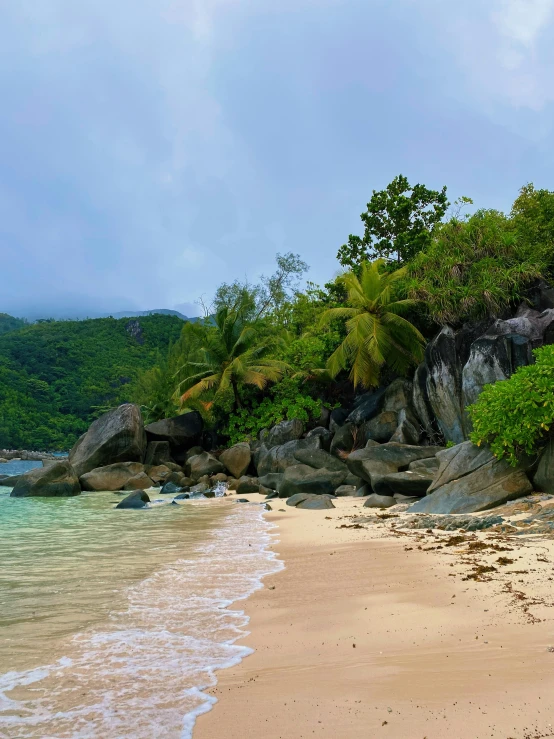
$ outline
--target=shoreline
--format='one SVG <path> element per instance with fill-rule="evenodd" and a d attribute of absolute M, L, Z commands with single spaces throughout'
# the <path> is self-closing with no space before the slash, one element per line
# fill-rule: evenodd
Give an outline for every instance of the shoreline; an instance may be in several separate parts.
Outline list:
<path fill-rule="evenodd" d="M 253 737 L 300 739 L 313 736 L 350 738 L 384 736 L 400 739 L 440 739 L 448 734 L 456 739 L 531 739 L 554 736 L 554 711 L 549 707 L 554 686 L 553 612 L 554 540 L 509 536 L 490 531 L 471 533 L 392 529 L 392 516 L 362 508 L 364 499 L 340 498 L 334 510 L 306 511 L 287 507 L 284 500 L 272 500 L 266 520 L 277 525 L 275 542 L 269 545 L 286 568 L 263 579 L 263 588 L 242 602 L 233 603 L 249 616 L 248 634 L 235 642 L 255 650 L 237 666 L 217 672 L 217 684 L 206 692 L 217 700 L 211 711 L 199 716 L 193 732 L 194 739 L 243 739 Z M 364 516 L 370 523 L 352 523 L 352 517 Z M 251 494 L 250 501 L 262 501 L 261 496 Z"/>

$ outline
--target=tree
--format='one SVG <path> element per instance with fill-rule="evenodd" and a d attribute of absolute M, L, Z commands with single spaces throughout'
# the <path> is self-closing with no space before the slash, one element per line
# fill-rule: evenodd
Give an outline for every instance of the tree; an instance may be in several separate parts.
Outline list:
<path fill-rule="evenodd" d="M 180 383 L 180 387 L 189 386 L 180 398 L 182 403 L 210 394 L 210 400 L 204 404 L 207 409 L 215 402 L 222 401 L 231 393 L 234 411 L 244 406 L 240 388 L 245 385 L 254 386 L 261 390 L 270 382 L 274 382 L 281 378 L 287 367 L 282 361 L 266 358 L 272 347 L 269 341 L 260 343 L 258 334 L 254 327 L 245 323 L 240 314 L 223 307 L 215 315 L 215 325 L 208 333 L 205 345 L 201 347 L 202 361 L 188 362 L 182 370 L 195 372 Z"/>
<path fill-rule="evenodd" d="M 405 277 L 405 267 L 391 273 L 382 272 L 386 260 L 380 259 L 370 263 L 362 262 L 359 278 L 352 270 L 340 277 L 346 291 L 346 307 L 331 308 L 322 315 L 322 324 L 338 319 L 345 320 L 347 336 L 329 358 L 327 362 L 327 370 L 332 377 L 336 377 L 340 371 L 350 368 L 350 378 L 355 387 L 359 385 L 367 388 L 378 386 L 382 368 L 386 365 L 396 373 L 404 374 L 411 365 L 420 362 L 423 357 L 424 338 L 418 330 L 401 315 L 414 307 L 416 301 L 409 299 L 396 300 L 396 289 L 399 281 Z"/>
<path fill-rule="evenodd" d="M 342 265 L 352 268 L 359 268 L 362 262 L 377 257 L 389 260 L 395 257 L 399 263 L 404 263 L 428 245 L 434 228 L 443 218 L 449 205 L 445 185 L 441 191 L 430 190 L 420 183 L 412 187 L 404 175 L 399 175 L 382 191 L 374 191 L 365 212 L 360 215 L 365 227 L 363 238 L 350 234 L 347 244 L 340 247 L 337 256 Z"/>

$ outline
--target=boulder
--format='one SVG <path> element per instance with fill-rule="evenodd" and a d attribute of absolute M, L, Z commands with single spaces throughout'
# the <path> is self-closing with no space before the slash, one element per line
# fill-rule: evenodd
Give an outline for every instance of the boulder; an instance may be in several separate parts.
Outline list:
<path fill-rule="evenodd" d="M 270 499 L 274 499 L 279 497 L 278 492 L 273 490 L 272 490 L 266 494 L 265 499 L 269 500 Z"/>
<path fill-rule="evenodd" d="M 257 464 L 257 469 L 258 477 L 262 477 L 270 473 L 282 473 L 289 467 L 298 463 L 294 453 L 301 449 L 317 449 L 321 448 L 321 439 L 317 435 L 313 437 L 291 441 L 279 446 L 260 452 Z"/>
<path fill-rule="evenodd" d="M 118 462 L 142 462 L 146 448 L 146 437 L 139 407 L 133 404 L 124 404 L 104 414 L 91 424 L 87 432 L 76 442 L 69 455 L 69 461 L 78 477 L 97 468 Z"/>
<path fill-rule="evenodd" d="M 419 472 L 421 474 L 428 474 L 433 477 L 438 473 L 439 465 L 439 461 L 436 456 L 433 457 L 416 460 L 410 463 L 408 469 L 415 472 Z"/>
<path fill-rule="evenodd" d="M 538 466 L 533 479 L 535 489 L 545 493 L 554 494 L 554 439 L 550 439 L 540 458 Z"/>
<path fill-rule="evenodd" d="M 209 490 L 209 485 L 206 483 L 202 482 L 192 486 L 191 485 L 189 492 L 192 494 L 202 495 Z"/>
<path fill-rule="evenodd" d="M 464 423 L 461 400 L 462 376 L 462 367 L 457 354 L 455 333 L 451 327 L 445 326 L 426 348 L 426 362 L 428 370 L 427 379 L 427 393 L 430 405 L 439 427 L 446 441 L 461 442 L 465 439 Z"/>
<path fill-rule="evenodd" d="M 423 447 L 391 443 L 373 446 L 351 453 L 346 460 L 348 468 L 351 472 L 371 484 L 374 493 L 392 495 L 394 492 L 384 480 L 387 475 L 408 469 L 410 463 L 416 460 L 432 457 L 442 449 L 439 447 Z"/>
<path fill-rule="evenodd" d="M 396 430 L 398 425 L 398 414 L 394 410 L 381 413 L 365 424 L 363 428 L 364 437 L 366 441 L 373 440 L 380 443 L 388 442 L 393 434 Z"/>
<path fill-rule="evenodd" d="M 295 508 L 298 503 L 303 501 L 311 497 L 309 493 L 301 493 L 291 496 L 286 502 L 286 504 Z"/>
<path fill-rule="evenodd" d="M 188 462 L 190 458 L 201 454 L 205 451 L 203 447 L 201 446 L 196 445 L 187 450 L 184 455 L 184 462 Z"/>
<path fill-rule="evenodd" d="M 331 410 L 323 405 L 322 404 L 319 418 L 317 420 L 317 427 L 322 427 L 327 429 L 330 421 Z"/>
<path fill-rule="evenodd" d="M 144 462 L 145 466 L 151 466 L 153 467 L 166 464 L 167 462 L 171 462 L 170 446 L 168 441 L 152 441 L 147 444 Z"/>
<path fill-rule="evenodd" d="M 383 406 L 386 391 L 385 388 L 378 388 L 359 397 L 354 404 L 354 408 L 346 418 L 346 422 L 359 426 L 365 423 L 379 414 Z"/>
<path fill-rule="evenodd" d="M 349 414 L 349 411 L 343 408 L 336 408 L 331 411 L 329 425 L 329 429 L 334 435 L 338 429 L 344 425 Z"/>
<path fill-rule="evenodd" d="M 160 490 L 160 494 L 164 495 L 169 494 L 173 494 L 180 493 L 183 488 L 179 485 L 173 482 L 166 482 Z"/>
<path fill-rule="evenodd" d="M 283 478 L 283 473 L 270 473 L 266 475 L 257 479 L 261 485 L 274 491 L 278 491 L 281 482 Z"/>
<path fill-rule="evenodd" d="M 350 453 L 354 447 L 358 432 L 357 428 L 353 424 L 347 423 L 337 429 L 334 435 L 330 447 L 330 453 L 338 457 L 340 452 Z"/>
<path fill-rule="evenodd" d="M 330 453 L 320 449 L 298 449 L 294 455 L 299 462 L 319 470 L 323 468 L 334 471 L 342 472 L 346 475 L 348 471 L 345 463 Z"/>
<path fill-rule="evenodd" d="M 397 504 L 397 502 L 394 497 L 390 496 L 379 495 L 374 493 L 370 495 L 364 503 L 364 507 L 372 508 L 376 508 L 383 509 L 391 507 Z"/>
<path fill-rule="evenodd" d="M 335 490 L 334 495 L 337 497 L 355 497 L 357 489 L 355 485 L 348 485 L 342 484 Z"/>
<path fill-rule="evenodd" d="M 298 419 L 291 419 L 293 420 L 283 421 L 277 424 L 270 429 L 264 441 L 268 449 L 277 446 L 281 446 L 288 442 L 300 439 L 304 431 L 304 424 Z"/>
<path fill-rule="evenodd" d="M 248 443 L 239 443 L 224 451 L 220 456 L 220 460 L 233 477 L 240 478 L 245 474 L 250 464 L 252 458 L 250 447 Z"/>
<path fill-rule="evenodd" d="M 436 433 L 434 414 L 429 399 L 427 388 L 427 384 L 429 372 L 426 363 L 421 363 L 418 367 L 414 375 L 412 391 L 412 406 L 416 416 L 423 426 L 428 438 L 432 439 Z"/>
<path fill-rule="evenodd" d="M 384 397 L 383 408 L 383 412 L 391 412 L 400 413 L 402 410 L 411 409 L 411 402 L 413 391 L 413 384 L 409 380 L 398 378 L 391 383 L 386 390 Z"/>
<path fill-rule="evenodd" d="M 16 477 L 14 476 L 4 475 L 0 475 L 0 486 L 11 487 L 12 487 L 16 484 L 12 481 L 12 477 Z"/>
<path fill-rule="evenodd" d="M 171 456 L 178 462 L 184 462 L 186 451 L 200 442 L 203 432 L 203 422 L 202 417 L 199 412 L 193 411 L 184 414 L 155 422 L 147 425 L 146 430 L 148 441 L 166 441 L 170 444 Z"/>
<path fill-rule="evenodd" d="M 389 490 L 392 490 L 394 494 L 399 494 L 412 497 L 420 497 L 425 495 L 433 480 L 433 475 L 425 474 L 408 470 L 409 471 L 397 472 L 388 474 L 383 477 L 383 482 Z"/>
<path fill-rule="evenodd" d="M 210 475 L 225 471 L 225 467 L 218 459 L 208 452 L 202 452 L 202 453 L 189 458 L 187 465 L 190 465 L 190 477 L 197 480 L 205 475 Z"/>
<path fill-rule="evenodd" d="M 296 506 L 296 508 L 310 510 L 324 510 L 336 508 L 335 507 L 331 499 L 326 496 L 317 496 L 312 496 L 300 502 Z"/>
<path fill-rule="evenodd" d="M 254 478 L 244 476 L 239 479 L 238 484 L 236 490 L 237 494 L 243 495 L 248 494 L 258 493 L 260 486 L 258 480 Z"/>
<path fill-rule="evenodd" d="M 315 436 L 319 436 L 321 440 L 321 446 L 324 450 L 329 451 L 332 440 L 334 433 L 325 428 L 319 426 L 309 431 L 306 435 L 306 439 Z"/>
<path fill-rule="evenodd" d="M 165 465 L 161 464 L 155 466 L 145 467 L 145 472 L 152 481 L 157 484 L 163 484 L 168 477 L 174 474 L 181 474 L 172 472 L 170 468 Z"/>
<path fill-rule="evenodd" d="M 324 469 L 315 469 L 307 465 L 297 464 L 286 469 L 279 490 L 279 496 L 283 498 L 287 498 L 297 493 L 305 493 L 315 495 L 333 494 L 336 489 L 342 484 L 346 475 L 346 470 L 343 472 L 337 472 Z"/>
<path fill-rule="evenodd" d="M 456 446 L 438 451 L 435 458 L 440 466 L 428 491 L 429 494 L 438 488 L 454 480 L 456 480 L 478 469 L 495 458 L 487 447 L 479 447 L 475 445 L 470 441 L 466 441 Z"/>
<path fill-rule="evenodd" d="M 228 481 L 228 477 L 226 474 L 222 473 L 217 473 L 211 477 L 211 483 L 215 484 L 220 483 L 226 482 Z"/>
<path fill-rule="evenodd" d="M 401 444 L 418 445 L 421 439 L 421 432 L 418 422 L 413 415 L 408 409 L 402 409 L 398 415 L 398 426 L 390 438 L 390 442 L 395 442 Z"/>
<path fill-rule="evenodd" d="M 136 509 L 145 508 L 150 501 L 149 495 L 142 490 L 136 490 L 124 498 L 117 504 L 116 509 Z"/>
<path fill-rule="evenodd" d="M 142 472 L 137 475 L 129 479 L 125 484 L 122 489 L 125 490 L 135 490 L 140 489 L 142 490 L 150 488 L 153 486 L 153 481 L 146 473 Z"/>
<path fill-rule="evenodd" d="M 121 462 L 100 467 L 84 474 L 79 478 L 82 489 L 88 491 L 115 491 L 123 489 L 126 483 L 134 477 L 144 472 L 144 467 L 141 463 L 135 462 Z"/>
<path fill-rule="evenodd" d="M 65 460 L 46 467 L 39 467 L 19 476 L 17 481 L 11 493 L 11 497 L 63 497 L 80 495 L 81 491 L 77 475 L 69 461 Z"/>

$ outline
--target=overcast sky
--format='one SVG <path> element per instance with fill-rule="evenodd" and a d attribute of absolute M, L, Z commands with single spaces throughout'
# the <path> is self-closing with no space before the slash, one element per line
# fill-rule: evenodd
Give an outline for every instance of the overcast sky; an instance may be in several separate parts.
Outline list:
<path fill-rule="evenodd" d="M 436 189 L 447 184 L 450 198 L 469 195 L 478 207 L 508 208 L 525 181 L 554 190 L 554 0 L 101 0 L 0 0 L 0 310 L 19 315 L 94 315 L 105 311 L 178 307 L 190 315 L 200 312 L 194 302 L 202 295 L 209 299 L 218 283 L 271 272 L 275 252 L 297 251 L 311 267 L 309 278 L 321 284 L 337 272 L 336 251 L 350 233 L 361 232 L 359 216 L 374 189 L 380 189 L 399 173 Z"/>

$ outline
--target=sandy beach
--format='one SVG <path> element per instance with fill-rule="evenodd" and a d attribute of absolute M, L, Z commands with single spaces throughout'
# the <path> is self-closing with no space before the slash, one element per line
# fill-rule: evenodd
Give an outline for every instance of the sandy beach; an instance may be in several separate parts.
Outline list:
<path fill-rule="evenodd" d="M 218 673 L 218 685 L 211 691 L 218 701 L 213 710 L 199 718 L 193 739 L 277 739 L 387 737 L 398 739 L 479 739 L 492 736 L 503 739 L 535 739 L 554 736 L 554 586 L 554 542 L 540 537 L 525 537 L 488 531 L 476 533 L 395 529 L 399 518 L 394 513 L 365 510 L 361 499 L 345 498 L 335 501 L 336 510 L 300 511 L 273 499 L 267 519 L 276 524 L 274 548 L 286 565 L 283 571 L 264 580 L 264 588 L 242 604 L 250 618 L 250 633 L 242 642 L 256 651 L 238 666 Z M 356 522 L 361 515 L 370 520 Z"/>

